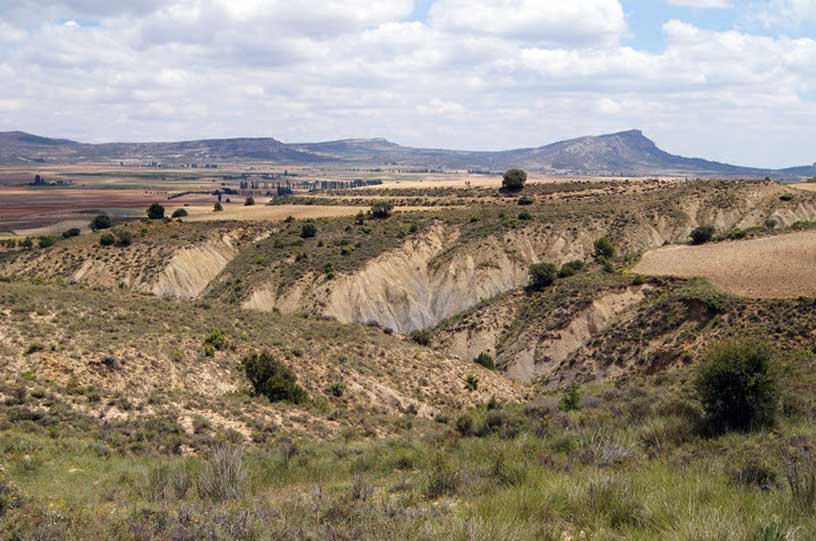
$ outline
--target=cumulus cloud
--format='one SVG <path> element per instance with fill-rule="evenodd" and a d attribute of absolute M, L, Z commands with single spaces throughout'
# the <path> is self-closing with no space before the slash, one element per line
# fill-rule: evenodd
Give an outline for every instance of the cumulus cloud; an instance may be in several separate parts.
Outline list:
<path fill-rule="evenodd" d="M 538 146 L 561 138 L 639 127 L 672 151 L 752 165 L 783 165 L 813 162 L 809 144 L 816 115 L 816 41 L 733 31 L 715 32 L 675 19 L 664 24 L 665 48 L 657 52 L 640 49 L 627 41 L 627 22 L 618 0 L 535 1 L 531 0 L 436 0 L 426 21 L 411 21 L 411 0 L 310 0 L 297 3 L 278 0 L 187 0 L 112 2 L 97 0 L 19 1 L 0 9 L 0 123 L 3 127 L 90 141 L 176 139 L 250 135 L 271 136 L 287 141 L 384 136 L 406 144 L 481 149 Z"/>
<path fill-rule="evenodd" d="M 669 0 L 669 4 L 682 7 L 709 9 L 711 8 L 716 9 L 730 8 L 734 6 L 731 0 Z"/>
<path fill-rule="evenodd" d="M 627 28 L 622 6 L 618 0 L 572 0 L 568 2 L 543 2 L 539 0 L 484 0 L 477 2 L 466 0 L 437 0 L 430 10 L 430 21 L 433 26 L 445 30 L 467 33 L 485 34 L 549 45 L 585 46 L 617 43 Z"/>
<path fill-rule="evenodd" d="M 816 0 L 768 0 L 767 4 L 759 11 L 758 18 L 767 26 L 775 26 L 780 25 L 794 27 L 799 27 L 805 24 L 816 23 Z"/>

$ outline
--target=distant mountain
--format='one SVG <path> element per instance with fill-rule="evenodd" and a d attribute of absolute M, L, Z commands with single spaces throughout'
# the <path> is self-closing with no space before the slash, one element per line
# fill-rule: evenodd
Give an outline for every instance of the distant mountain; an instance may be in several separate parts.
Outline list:
<path fill-rule="evenodd" d="M 540 147 L 500 151 L 466 151 L 407 147 L 382 139 L 349 139 L 325 142 L 288 144 L 272 138 L 250 138 L 216 139 L 179 142 L 86 144 L 63 139 L 51 139 L 21 132 L 0 133 L 0 163 L 70 163 L 112 161 L 158 162 L 167 164 L 219 162 L 259 161 L 291 165 L 306 165 L 320 163 L 338 163 L 363 166 L 394 165 L 413 167 L 502 171 L 512 167 L 519 167 L 532 171 L 562 174 L 625 175 L 656 175 L 776 177 L 816 176 L 816 165 L 776 170 L 743 167 L 695 158 L 688 158 L 671 154 L 660 149 L 638 129 L 603 135 L 582 137 Z"/>

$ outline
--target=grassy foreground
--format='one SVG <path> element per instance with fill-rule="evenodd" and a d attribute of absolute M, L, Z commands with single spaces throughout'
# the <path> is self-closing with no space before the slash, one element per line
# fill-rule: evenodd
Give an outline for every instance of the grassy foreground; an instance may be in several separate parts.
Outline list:
<path fill-rule="evenodd" d="M 785 359 L 787 391 L 782 398 L 782 416 L 771 430 L 748 433 L 708 434 L 689 382 L 691 370 L 684 369 L 620 386 L 598 385 L 582 389 L 579 410 L 562 411 L 561 396 L 545 397 L 524 406 L 487 405 L 459 418 L 429 424 L 415 423 L 402 436 L 326 443 L 280 439 L 261 447 L 236 447 L 224 442 L 202 457 L 112 453 L 88 440 L 44 430 L 33 421 L 4 423 L 0 441 L 4 467 L 0 489 L 0 529 L 3 539 L 462 539 L 711 539 L 760 540 L 813 539 L 816 535 L 816 463 L 813 459 L 813 404 L 805 390 L 813 388 L 813 358 L 798 354 Z"/>

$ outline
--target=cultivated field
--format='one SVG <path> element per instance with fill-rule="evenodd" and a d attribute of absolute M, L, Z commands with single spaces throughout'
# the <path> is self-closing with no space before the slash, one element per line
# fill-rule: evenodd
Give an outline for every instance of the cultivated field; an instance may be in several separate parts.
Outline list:
<path fill-rule="evenodd" d="M 816 283 L 813 273 L 816 268 L 816 231 L 801 232 L 750 240 L 726 242 L 697 246 L 671 246 L 647 252 L 633 270 L 637 273 L 648 275 L 668 275 L 682 277 L 706 277 L 722 289 L 743 296 L 758 298 L 793 298 L 816 295 Z"/>

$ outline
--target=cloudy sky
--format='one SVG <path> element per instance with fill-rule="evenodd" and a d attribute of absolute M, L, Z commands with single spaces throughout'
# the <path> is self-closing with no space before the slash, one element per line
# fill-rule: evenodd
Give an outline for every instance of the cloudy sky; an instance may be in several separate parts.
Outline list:
<path fill-rule="evenodd" d="M 405 145 L 476 149 L 501 149 L 540 145 L 575 136 L 639 128 L 668 151 L 755 166 L 795 165 L 816 162 L 816 0 L 58 0 L 0 0 L 0 131 L 20 129 L 44 135 L 92 142 L 162 140 L 240 136 L 270 136 L 289 142 L 358 137 L 385 137 Z"/>

